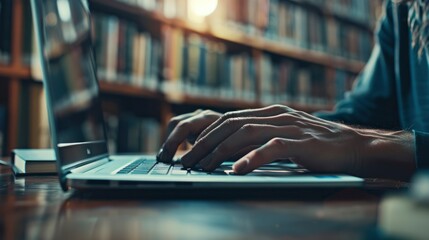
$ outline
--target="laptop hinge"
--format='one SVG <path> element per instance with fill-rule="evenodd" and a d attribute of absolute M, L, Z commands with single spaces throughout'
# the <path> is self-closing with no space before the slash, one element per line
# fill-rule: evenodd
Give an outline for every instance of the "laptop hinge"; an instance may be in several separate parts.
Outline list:
<path fill-rule="evenodd" d="M 100 166 L 109 162 L 111 160 L 107 157 L 101 159 L 79 167 L 75 168 L 69 171 L 72 173 L 83 173 Z"/>

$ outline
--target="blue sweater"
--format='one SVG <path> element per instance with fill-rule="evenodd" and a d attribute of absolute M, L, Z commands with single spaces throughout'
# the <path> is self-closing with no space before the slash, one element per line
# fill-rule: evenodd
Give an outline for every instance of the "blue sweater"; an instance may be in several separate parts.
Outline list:
<path fill-rule="evenodd" d="M 429 53 L 425 53 L 419 58 L 418 53 L 418 46 L 411 47 L 412 36 L 408 24 L 408 14 L 413 14 L 413 10 L 406 5 L 397 5 L 387 1 L 385 13 L 377 27 L 376 36 L 376 43 L 370 59 L 358 78 L 355 87 L 343 100 L 336 105 L 334 112 L 328 113 L 317 113 L 316 115 L 324 119 L 343 122 L 347 124 L 358 125 L 373 128 L 397 130 L 408 130 L 414 132 L 416 152 L 416 163 L 418 168 L 429 168 L 429 77 L 428 73 L 429 67 L 428 63 Z"/>

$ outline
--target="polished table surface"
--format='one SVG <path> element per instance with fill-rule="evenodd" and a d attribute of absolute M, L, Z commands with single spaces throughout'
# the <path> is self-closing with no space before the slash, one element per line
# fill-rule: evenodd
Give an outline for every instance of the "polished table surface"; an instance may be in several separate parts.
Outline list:
<path fill-rule="evenodd" d="M 366 187 L 351 189 L 301 189 L 277 190 L 263 189 L 253 192 L 210 192 L 206 191 L 192 192 L 145 193 L 133 191 L 127 192 L 101 193 L 71 191 L 63 193 L 55 176 L 38 176 L 16 177 L 0 167 L 0 239 L 175 239 L 354 239 L 373 238 L 377 223 L 377 211 L 380 201 L 385 194 L 406 189 L 406 183 L 377 180 L 367 180 Z"/>

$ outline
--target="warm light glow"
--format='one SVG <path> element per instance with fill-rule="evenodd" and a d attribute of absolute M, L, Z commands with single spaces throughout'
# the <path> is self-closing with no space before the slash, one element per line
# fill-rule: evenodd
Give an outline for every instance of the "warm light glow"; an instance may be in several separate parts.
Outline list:
<path fill-rule="evenodd" d="M 218 0 L 188 0 L 188 7 L 192 14 L 196 16 L 203 17 L 205 17 L 213 13 L 215 10 L 217 6 L 218 2 Z"/>

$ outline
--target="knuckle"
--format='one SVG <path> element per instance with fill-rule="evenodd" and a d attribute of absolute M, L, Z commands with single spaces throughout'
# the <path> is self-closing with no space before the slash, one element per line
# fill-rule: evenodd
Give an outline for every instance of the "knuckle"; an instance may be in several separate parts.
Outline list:
<path fill-rule="evenodd" d="M 258 127 L 256 126 L 258 125 L 250 124 L 246 124 L 241 127 L 241 131 L 245 132 L 247 134 L 252 134 L 256 132 Z"/>
<path fill-rule="evenodd" d="M 235 128 L 239 123 L 239 119 L 237 118 L 230 118 L 225 121 L 223 122 L 225 123 L 221 124 L 228 128 Z"/>
<path fill-rule="evenodd" d="M 311 133 L 304 131 L 303 130 L 302 136 L 303 138 L 308 139 L 315 139 L 315 136 Z"/>
<path fill-rule="evenodd" d="M 174 118 L 170 119 L 169 124 L 172 125 L 177 125 L 180 121 L 181 120 L 177 117 L 172 117 Z"/>
<path fill-rule="evenodd" d="M 292 113 L 283 113 L 285 114 L 281 114 L 280 117 L 281 118 L 286 121 L 295 121 L 297 120 L 297 116 L 296 116 Z"/>
<path fill-rule="evenodd" d="M 297 118 L 301 118 L 306 114 L 302 111 L 292 111 L 294 112 L 290 112 L 290 116 L 291 115 Z"/>
<path fill-rule="evenodd" d="M 178 128 L 187 129 L 188 128 L 190 123 L 187 121 L 180 121 L 177 125 Z"/>
<path fill-rule="evenodd" d="M 270 109 L 275 111 L 278 112 L 289 112 L 290 110 L 291 109 L 283 105 L 279 104 L 273 104 L 275 105 L 271 105 L 270 108 Z"/>
<path fill-rule="evenodd" d="M 200 113 L 204 115 L 209 115 L 213 114 L 213 111 L 209 110 L 205 110 Z"/>
<path fill-rule="evenodd" d="M 229 112 L 225 113 L 222 117 L 223 120 L 227 120 L 232 118 L 236 118 L 237 117 L 237 113 L 235 112 Z"/>
<path fill-rule="evenodd" d="M 268 144 L 269 146 L 276 147 L 286 147 L 287 142 L 284 139 L 276 137 L 276 138 L 271 139 Z"/>

